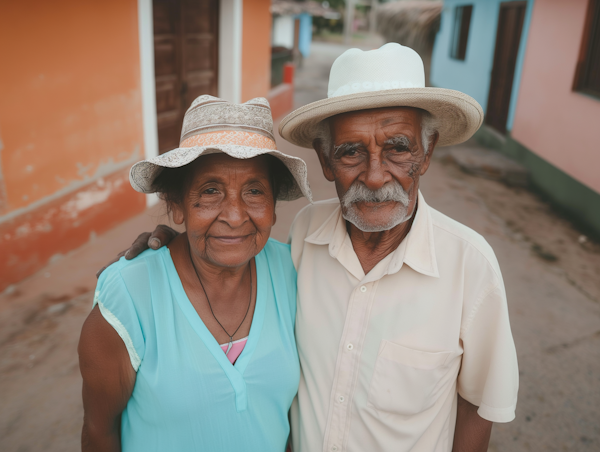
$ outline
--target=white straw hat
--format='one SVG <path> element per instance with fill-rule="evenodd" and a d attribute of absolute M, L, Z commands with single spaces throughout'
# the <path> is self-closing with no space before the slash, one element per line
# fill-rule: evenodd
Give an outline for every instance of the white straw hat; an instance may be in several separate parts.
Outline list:
<path fill-rule="evenodd" d="M 130 171 L 130 183 L 137 192 L 152 193 L 157 191 L 154 186 L 154 181 L 164 168 L 177 168 L 188 164 L 203 155 L 223 153 L 238 159 L 247 159 L 262 155 L 270 155 L 282 161 L 294 178 L 294 184 L 288 188 L 283 187 L 278 196 L 278 200 L 293 200 L 304 196 L 312 203 L 312 196 L 307 177 L 307 167 L 302 159 L 284 154 L 277 150 L 273 132 L 273 122 L 269 102 L 264 98 L 256 98 L 241 104 L 236 104 L 208 95 L 203 95 L 195 99 L 185 115 L 179 147 L 161 155 L 134 164 Z"/>
<path fill-rule="evenodd" d="M 279 130 L 282 137 L 297 145 L 312 149 L 312 143 L 319 129 L 318 123 L 327 118 L 346 112 L 388 107 L 414 107 L 428 111 L 437 119 L 439 136 L 438 146 L 457 144 L 465 141 L 473 135 L 481 125 L 484 117 L 482 108 L 476 100 L 461 92 L 449 89 L 425 87 L 424 67 L 421 57 L 412 49 L 396 43 L 387 43 L 377 50 L 365 51 L 354 48 L 348 50 L 336 59 L 332 66 L 329 81 L 328 98 L 304 106 L 287 115 L 280 123 Z"/>

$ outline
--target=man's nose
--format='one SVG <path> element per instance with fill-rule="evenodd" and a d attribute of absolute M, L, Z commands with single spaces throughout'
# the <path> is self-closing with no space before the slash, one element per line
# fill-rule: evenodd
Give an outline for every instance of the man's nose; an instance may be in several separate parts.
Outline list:
<path fill-rule="evenodd" d="M 368 165 L 364 175 L 363 183 L 371 190 L 377 190 L 391 180 L 391 176 L 382 160 L 380 155 L 369 155 Z"/>

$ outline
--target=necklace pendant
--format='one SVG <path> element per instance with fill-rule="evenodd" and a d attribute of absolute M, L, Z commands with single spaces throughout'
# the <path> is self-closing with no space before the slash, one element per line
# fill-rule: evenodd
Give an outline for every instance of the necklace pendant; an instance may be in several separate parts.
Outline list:
<path fill-rule="evenodd" d="M 233 343 L 233 341 L 232 337 L 230 337 L 230 341 L 228 345 L 227 351 L 226 352 L 226 356 L 227 356 L 232 347 Z"/>

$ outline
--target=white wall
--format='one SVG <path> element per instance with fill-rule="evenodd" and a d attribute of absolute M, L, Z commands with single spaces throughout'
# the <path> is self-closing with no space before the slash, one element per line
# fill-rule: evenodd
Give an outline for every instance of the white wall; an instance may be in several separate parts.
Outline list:
<path fill-rule="evenodd" d="M 282 46 L 288 48 L 293 48 L 294 42 L 294 16 L 273 16 L 272 46 Z"/>
<path fill-rule="evenodd" d="M 153 157 L 158 155 L 158 143 L 157 120 L 155 92 L 154 55 L 153 13 L 151 0 L 138 0 L 138 30 L 139 34 L 141 81 L 142 105 L 142 111 L 144 138 L 144 154 L 146 159 Z M 154 194 L 147 194 L 147 206 L 155 205 L 158 201 L 158 197 Z"/>
<path fill-rule="evenodd" d="M 240 103 L 241 97 L 242 44 L 243 0 L 221 0 L 219 14 L 220 18 L 219 23 L 219 52 L 218 87 L 219 97 L 231 102 Z"/>

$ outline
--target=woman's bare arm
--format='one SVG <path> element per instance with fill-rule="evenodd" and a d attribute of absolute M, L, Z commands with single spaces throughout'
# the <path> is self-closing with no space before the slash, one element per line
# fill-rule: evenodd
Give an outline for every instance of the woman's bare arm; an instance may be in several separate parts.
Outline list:
<path fill-rule="evenodd" d="M 459 394 L 458 399 L 457 415 L 453 446 L 452 452 L 487 452 L 493 423 L 480 417 L 477 412 L 478 407 L 465 400 Z"/>
<path fill-rule="evenodd" d="M 112 452 L 121 450 L 120 437 L 120 426 L 121 414 L 132 394 L 136 378 L 136 373 L 133 368 L 125 345 L 117 333 L 104 318 L 96 305 L 84 323 L 78 347 L 80 369 L 83 379 L 83 389 L 84 423 L 82 431 L 82 452 Z"/>

